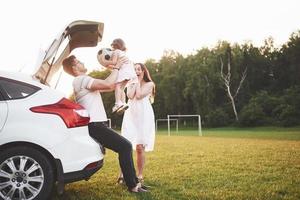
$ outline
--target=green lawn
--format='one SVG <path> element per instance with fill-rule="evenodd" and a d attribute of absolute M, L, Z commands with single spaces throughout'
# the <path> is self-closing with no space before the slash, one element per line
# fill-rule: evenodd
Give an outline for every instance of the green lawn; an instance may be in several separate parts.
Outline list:
<path fill-rule="evenodd" d="M 187 199 L 230 199 L 234 200 L 243 199 L 261 199 L 265 200 L 288 199 L 300 199 L 300 128 L 274 128 L 235 129 L 213 129 L 203 130 L 203 137 L 197 136 L 197 131 L 185 131 L 179 130 L 179 133 L 168 137 L 166 131 L 159 132 L 156 139 L 155 151 L 147 154 L 147 164 L 145 172 L 145 182 L 152 187 L 151 192 L 144 194 L 132 194 L 127 192 L 126 188 L 115 184 L 119 170 L 116 154 L 111 151 L 107 151 L 103 168 L 94 175 L 88 182 L 82 181 L 67 185 L 65 189 L 65 194 L 61 197 L 54 195 L 53 199 L 79 200 L 120 199 Z"/>
<path fill-rule="evenodd" d="M 246 138 L 265 139 L 269 139 L 292 140 L 300 140 L 300 127 L 291 128 L 271 127 L 261 127 L 257 128 L 223 128 L 203 129 L 201 134 L 205 137 L 214 137 L 235 138 Z M 182 136 L 187 135 L 191 136 L 194 135 L 196 136 L 200 134 L 196 126 L 194 129 L 187 130 L 183 130 L 179 129 L 177 133 L 174 128 L 170 130 L 170 135 Z M 160 131 L 159 130 L 158 134 L 163 135 L 168 135 L 168 133 L 167 129 L 164 129 Z"/>

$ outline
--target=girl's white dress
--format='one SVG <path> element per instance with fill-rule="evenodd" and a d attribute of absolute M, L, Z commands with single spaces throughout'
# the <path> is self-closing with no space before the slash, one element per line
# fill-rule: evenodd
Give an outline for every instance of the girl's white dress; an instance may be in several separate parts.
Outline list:
<path fill-rule="evenodd" d="M 149 95 L 139 100 L 135 98 L 128 101 L 129 108 L 125 111 L 123 119 L 121 131 L 121 135 L 128 139 L 132 144 L 134 150 L 137 144 L 143 144 L 145 147 L 145 151 L 153 151 L 154 147 L 155 135 L 155 129 L 154 114 L 152 106 L 150 102 L 150 95 Z"/>
<path fill-rule="evenodd" d="M 120 68 L 116 82 L 117 83 L 121 82 L 125 80 L 131 80 L 131 84 L 133 79 L 135 83 L 136 81 L 137 83 L 137 78 L 136 73 L 134 67 L 134 63 L 128 59 L 128 63 L 123 64 Z M 127 57 L 126 53 L 125 52 L 118 49 L 117 49 L 113 51 L 113 55 L 116 56 L 118 56 L 120 58 Z"/>

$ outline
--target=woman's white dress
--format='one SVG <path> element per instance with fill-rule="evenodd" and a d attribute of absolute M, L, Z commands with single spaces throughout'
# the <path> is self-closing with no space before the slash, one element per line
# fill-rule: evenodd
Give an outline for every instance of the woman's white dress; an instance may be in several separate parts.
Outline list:
<path fill-rule="evenodd" d="M 121 131 L 121 135 L 128 139 L 132 144 L 134 150 L 137 144 L 143 144 L 145 147 L 145 151 L 153 151 L 154 147 L 155 135 L 155 129 L 154 114 L 152 106 L 149 99 L 150 95 L 147 96 L 139 100 L 135 98 L 128 101 L 129 108 L 125 111 L 123 119 Z"/>

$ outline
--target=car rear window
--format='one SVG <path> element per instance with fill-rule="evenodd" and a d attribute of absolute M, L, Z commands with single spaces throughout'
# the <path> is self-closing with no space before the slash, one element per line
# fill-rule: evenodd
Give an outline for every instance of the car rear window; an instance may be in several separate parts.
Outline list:
<path fill-rule="evenodd" d="M 33 94 L 39 90 L 40 90 L 40 88 L 36 86 L 28 84 L 23 82 L 5 78 L 0 77 L 0 91 L 2 95 L 2 99 L 6 100 L 10 100 L 19 99 L 25 98 Z"/>

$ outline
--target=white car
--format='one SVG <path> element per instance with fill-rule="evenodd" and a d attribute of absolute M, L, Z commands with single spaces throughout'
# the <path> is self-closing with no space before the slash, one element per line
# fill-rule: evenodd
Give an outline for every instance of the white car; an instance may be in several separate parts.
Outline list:
<path fill-rule="evenodd" d="M 9 72 L 0 71 L 0 199 L 12 200 L 19 199 L 26 200 L 37 199 L 44 200 L 50 198 L 54 185 L 57 184 L 57 188 L 60 193 L 63 191 L 64 184 L 80 180 L 87 179 L 102 167 L 103 163 L 103 154 L 101 146 L 94 139 L 89 136 L 88 129 L 89 117 L 87 111 L 81 106 L 65 98 L 64 95 L 48 86 L 53 76 L 61 67 L 62 60 L 68 56 L 73 49 L 80 47 L 94 47 L 102 39 L 103 27 L 102 23 L 86 21 L 75 21 L 66 27 L 62 34 L 55 40 L 45 54 L 36 73 L 32 76 Z M 63 49 L 59 52 L 62 44 L 64 44 Z"/>

